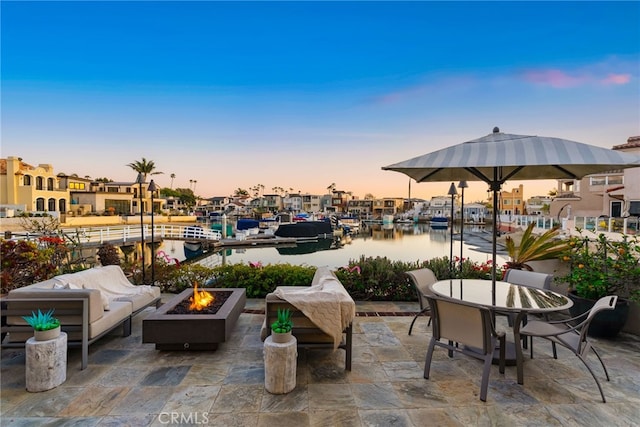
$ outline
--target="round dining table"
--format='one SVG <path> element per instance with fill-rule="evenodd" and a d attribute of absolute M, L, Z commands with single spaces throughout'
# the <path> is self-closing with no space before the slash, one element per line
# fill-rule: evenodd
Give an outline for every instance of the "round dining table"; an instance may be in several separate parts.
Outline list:
<path fill-rule="evenodd" d="M 514 284 L 503 281 L 496 281 L 494 289 L 492 280 L 474 279 L 448 279 L 433 283 L 430 288 L 433 293 L 439 296 L 455 299 L 484 306 L 497 313 L 515 314 L 516 318 L 513 325 L 516 364 L 518 384 L 523 384 L 523 361 L 522 344 L 519 331 L 523 321 L 529 313 L 545 314 L 565 310 L 572 306 L 573 302 L 566 296 L 550 290 Z"/>

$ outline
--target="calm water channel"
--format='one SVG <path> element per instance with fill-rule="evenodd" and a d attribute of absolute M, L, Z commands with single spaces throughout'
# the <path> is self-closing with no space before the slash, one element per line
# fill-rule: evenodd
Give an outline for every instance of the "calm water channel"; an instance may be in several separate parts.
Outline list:
<path fill-rule="evenodd" d="M 329 240 L 313 243 L 305 243 L 294 246 L 228 248 L 218 252 L 211 252 L 197 261 L 202 264 L 208 266 L 237 263 L 260 263 L 264 264 L 287 263 L 295 265 L 326 266 L 337 268 L 347 265 L 350 259 L 358 259 L 361 255 L 370 256 L 385 256 L 391 260 L 408 262 L 425 260 L 437 257 L 448 257 L 450 252 L 450 230 L 434 230 L 427 224 L 409 224 L 379 225 L 375 224 L 348 238 L 333 241 Z M 478 262 L 484 262 L 491 259 L 490 248 L 490 229 L 485 230 L 481 228 L 468 226 L 464 230 L 463 256 Z M 184 243 L 180 241 L 165 241 L 159 249 L 169 257 L 175 258 L 181 261 L 185 259 Z M 454 257 L 460 255 L 459 229 L 454 228 L 453 251 Z M 506 257 L 498 255 L 498 266 L 506 261 Z"/>

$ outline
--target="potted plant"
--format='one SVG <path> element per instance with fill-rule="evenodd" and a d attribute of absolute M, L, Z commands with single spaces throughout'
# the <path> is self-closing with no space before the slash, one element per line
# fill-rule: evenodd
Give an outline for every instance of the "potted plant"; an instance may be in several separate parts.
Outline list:
<path fill-rule="evenodd" d="M 506 237 L 505 244 L 510 259 L 507 263 L 507 268 L 523 270 L 533 271 L 532 267 L 526 263 L 533 261 L 556 259 L 565 252 L 569 248 L 567 240 L 557 240 L 559 232 L 557 227 L 549 230 L 540 235 L 533 235 L 534 223 L 530 223 L 524 232 L 518 244 L 509 236 Z"/>
<path fill-rule="evenodd" d="M 37 314 L 34 312 L 29 316 L 23 316 L 23 318 L 34 330 L 34 336 L 36 341 L 44 341 L 56 338 L 60 335 L 60 321 L 53 316 L 54 309 L 53 308 L 43 314 L 39 308 Z"/>
<path fill-rule="evenodd" d="M 624 326 L 628 318 L 630 300 L 640 301 L 640 245 L 636 237 L 623 236 L 620 241 L 609 240 L 601 233 L 595 241 L 581 235 L 570 239 L 569 244 L 570 249 L 562 256 L 562 260 L 570 263 L 569 273 L 556 279 L 567 283 L 569 287 L 569 296 L 575 304 L 570 310 L 573 317 L 588 311 L 599 298 L 609 295 L 615 295 L 619 296 L 616 309 L 600 313 L 593 319 L 589 331 L 589 335 L 600 337 L 614 337 Z"/>
<path fill-rule="evenodd" d="M 289 309 L 278 309 L 277 314 L 277 319 L 271 324 L 272 338 L 273 342 L 280 343 L 284 343 L 288 342 L 291 338 L 291 333 L 293 326 L 293 322 L 291 317 L 291 313 Z"/>

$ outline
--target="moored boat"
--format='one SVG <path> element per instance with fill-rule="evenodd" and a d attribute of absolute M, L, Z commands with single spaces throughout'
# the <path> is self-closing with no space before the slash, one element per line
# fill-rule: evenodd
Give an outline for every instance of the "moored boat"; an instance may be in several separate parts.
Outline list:
<path fill-rule="evenodd" d="M 431 217 L 430 224 L 431 228 L 436 229 L 447 229 L 448 227 L 448 218 L 441 216 Z"/>

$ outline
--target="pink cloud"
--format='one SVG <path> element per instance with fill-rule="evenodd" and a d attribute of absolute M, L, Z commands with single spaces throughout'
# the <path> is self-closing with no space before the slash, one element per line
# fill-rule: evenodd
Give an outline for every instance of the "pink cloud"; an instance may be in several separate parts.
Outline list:
<path fill-rule="evenodd" d="M 524 72 L 524 79 L 527 81 L 538 84 L 547 85 L 557 88 L 565 88 L 578 86 L 588 81 L 587 77 L 581 76 L 572 76 L 560 70 L 554 69 L 548 70 L 535 70 Z"/>
<path fill-rule="evenodd" d="M 615 85 L 621 85 L 629 83 L 631 80 L 631 75 L 629 74 L 610 74 L 599 82 L 606 85 L 612 84 Z"/>
<path fill-rule="evenodd" d="M 532 70 L 526 71 L 522 74 L 525 81 L 536 84 L 554 87 L 555 88 L 570 88 L 589 84 L 612 85 L 621 85 L 628 84 L 631 80 L 631 74 L 625 73 L 610 73 L 603 77 L 601 74 L 594 70 L 588 71 L 577 71 L 573 73 L 566 72 L 558 69 L 548 69 L 546 70 Z"/>

